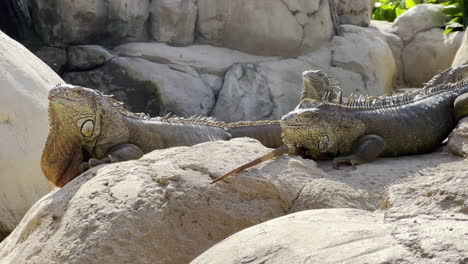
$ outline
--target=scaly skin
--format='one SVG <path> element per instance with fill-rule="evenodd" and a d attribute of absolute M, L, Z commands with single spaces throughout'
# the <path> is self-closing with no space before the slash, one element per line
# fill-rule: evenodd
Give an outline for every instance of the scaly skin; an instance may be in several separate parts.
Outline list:
<path fill-rule="evenodd" d="M 307 150 L 307 154 L 314 158 L 334 158 L 334 164 L 348 163 L 353 165 L 370 161 L 375 159 L 379 156 L 392 156 L 423 153 L 430 151 L 439 145 L 456 125 L 456 111 L 459 117 L 468 114 L 458 105 L 454 111 L 454 101 L 468 92 L 468 80 L 463 80 L 456 83 L 446 83 L 409 93 L 377 98 L 367 97 L 360 99 L 347 99 L 343 104 L 325 103 L 319 103 L 313 108 L 298 109 L 282 117 L 281 124 L 285 142 Z"/>
<path fill-rule="evenodd" d="M 236 137 L 250 136 L 258 139 L 268 147 L 277 147 L 282 145 L 279 121 L 247 121 L 228 124 L 216 121 L 210 118 L 195 117 L 186 119 L 175 117 L 149 118 L 143 115 L 134 114 L 123 109 L 120 103 L 97 91 L 83 87 L 68 85 L 62 85 L 52 89 L 49 94 L 49 108 L 50 132 L 41 159 L 41 167 L 48 180 L 55 185 L 61 187 L 90 167 L 105 163 L 136 159 L 153 150 L 178 146 L 189 146 L 203 142 L 218 140 L 226 140 Z"/>

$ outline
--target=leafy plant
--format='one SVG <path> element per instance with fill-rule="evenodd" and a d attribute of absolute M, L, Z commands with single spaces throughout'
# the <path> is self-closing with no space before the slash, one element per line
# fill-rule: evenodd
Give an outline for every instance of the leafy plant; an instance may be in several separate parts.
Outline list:
<path fill-rule="evenodd" d="M 454 30 L 462 30 L 468 26 L 468 4 L 464 5 L 464 0 L 402 0 L 398 1 L 390 0 L 376 0 L 375 7 L 372 18 L 376 20 L 384 20 L 392 22 L 399 16 L 409 9 L 419 4 L 438 4 L 443 6 L 442 11 L 451 19 L 446 23 L 445 34 L 447 34 Z"/>

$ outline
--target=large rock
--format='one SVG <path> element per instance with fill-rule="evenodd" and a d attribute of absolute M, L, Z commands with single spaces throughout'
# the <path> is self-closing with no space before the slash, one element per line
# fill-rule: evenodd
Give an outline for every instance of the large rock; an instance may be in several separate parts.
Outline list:
<path fill-rule="evenodd" d="M 176 64 L 193 67 L 199 72 L 213 74 L 222 77 L 231 66 L 235 63 L 250 63 L 274 60 L 279 59 L 276 57 L 264 57 L 252 55 L 225 48 L 215 47 L 208 45 L 193 45 L 186 47 L 175 47 L 167 45 L 163 43 L 129 43 L 117 47 L 113 50 L 120 56 L 131 57 L 138 57 L 161 64 Z"/>
<path fill-rule="evenodd" d="M 452 67 L 454 67 L 468 64 L 468 30 L 465 30 L 462 42 L 458 50 L 452 63 Z"/>
<path fill-rule="evenodd" d="M 412 164 L 404 165 L 414 170 L 413 174 L 401 183 L 391 186 L 387 191 L 387 196 L 382 203 L 382 211 L 370 212 L 353 209 L 330 209 L 305 211 L 274 219 L 239 232 L 212 247 L 194 260 L 190 264 L 221 263 L 250 263 L 254 264 L 267 263 L 417 263 L 466 263 L 468 247 L 466 241 L 468 214 L 468 164 L 462 159 L 447 162 L 446 158 L 437 161 L 436 154 L 430 154 L 434 157 L 432 165 L 417 167 Z"/>
<path fill-rule="evenodd" d="M 146 39 L 146 29 L 145 24 L 149 15 L 149 0 L 141 0 L 137 1 L 127 0 L 115 0 L 111 1 L 103 0 L 82 0 L 78 1 L 70 0 L 54 0 L 50 1 L 42 0 L 32 1 L 33 24 L 36 30 L 44 42 L 53 46 L 57 45 L 78 44 L 104 44 L 113 45 L 121 43 Z"/>
<path fill-rule="evenodd" d="M 212 44 L 219 45 L 259 55 L 270 55 L 293 56 L 316 49 L 329 40 L 333 34 L 333 29 L 328 2 L 319 0 L 303 1 L 259 0 L 255 1 L 245 0 L 234 1 L 228 0 L 198 0 L 199 11 L 197 25 L 200 41 L 205 41 Z"/>
<path fill-rule="evenodd" d="M 96 68 L 106 63 L 114 57 L 110 52 L 104 48 L 98 45 L 79 45 L 77 46 L 70 46 L 68 49 L 68 59 L 67 66 L 68 70 L 74 71 L 79 70 L 87 70 L 91 69 Z"/>
<path fill-rule="evenodd" d="M 40 200 L 28 213 L 15 231 L 0 244 L 0 260 L 12 263 L 62 263 L 72 258 L 75 263 L 187 263 L 208 248 L 231 234 L 258 223 L 290 213 L 309 209 L 328 208 L 352 208 L 375 210 L 380 207 L 387 187 L 409 179 L 420 181 L 427 177 L 438 180 L 443 174 L 444 185 L 458 185 L 460 196 L 455 196 L 455 204 L 463 197 L 467 179 L 456 176 L 463 175 L 468 166 L 464 160 L 448 155 L 446 151 L 423 155 L 382 159 L 360 166 L 354 171 L 350 166 L 335 171 L 330 161 L 319 162 L 321 169 L 317 168 L 315 162 L 296 157 L 284 156 L 257 166 L 214 185 L 209 184 L 212 178 L 220 175 L 244 163 L 272 151 L 252 139 L 235 139 L 230 141 L 209 142 L 190 147 L 180 147 L 155 151 L 146 155 L 140 160 L 101 166 L 95 168 L 78 177 L 61 189 L 57 189 Z M 423 197 L 424 184 L 420 183 L 417 197 Z M 383 205 L 388 208 L 391 204 L 396 208 L 398 202 L 393 199 Z M 455 215 L 452 219 L 465 219 L 451 209 Z M 398 188 L 410 190 L 412 183 Z M 354 237 L 367 237 L 362 231 Z M 457 225 L 456 234 L 464 234 Z M 319 227 L 314 232 L 327 232 Z M 405 199 L 411 200 L 415 197 L 406 195 Z M 418 203 L 412 203 L 412 208 L 418 207 Z M 365 216 L 369 213 L 361 211 L 361 215 Z M 344 226 L 349 221 L 341 221 Z M 365 222 L 374 228 L 373 223 Z M 456 181 L 449 181 L 455 176 Z"/>
<path fill-rule="evenodd" d="M 101 67 L 89 71 L 69 72 L 64 75 L 65 80 L 70 83 L 100 90 L 107 94 L 114 94 L 116 99 L 125 102 L 131 111 L 148 113 L 152 116 L 163 115 L 170 112 L 180 116 L 191 116 L 196 114 L 207 115 L 213 109 L 215 101 L 213 89 L 206 84 L 196 70 L 189 66 L 184 66 L 172 64 L 165 65 L 156 63 L 140 58 L 135 58 L 117 57 L 112 60 Z"/>
<path fill-rule="evenodd" d="M 428 31 L 418 33 L 410 43 L 404 48 L 402 56 L 406 83 L 411 87 L 422 87 L 424 83 L 430 80 L 435 75 L 441 71 L 450 67 L 457 51 L 461 44 L 463 32 L 455 32 L 445 35 L 443 29 L 435 28 Z"/>
<path fill-rule="evenodd" d="M 457 126 L 450 134 L 448 138 L 448 148 L 453 154 L 468 158 L 468 117 L 464 117 L 458 121 L 458 125 Z"/>
<path fill-rule="evenodd" d="M 339 20 L 340 24 L 349 24 L 366 27 L 370 24 L 375 0 L 333 0 L 337 10 L 336 10 Z"/>
<path fill-rule="evenodd" d="M 0 189 L 0 234 L 11 231 L 15 227 L 32 204 L 49 191 L 48 184 L 39 166 L 41 154 L 48 133 L 47 100 L 48 90 L 55 85 L 64 81 L 44 63 L 21 45 L 0 32 L 0 139 Z"/>
<path fill-rule="evenodd" d="M 197 16 L 197 5 L 195 0 L 155 0 L 151 2 L 150 12 L 151 30 L 152 36 L 155 40 L 171 44 L 188 45 L 192 43 L 194 39 L 195 24 Z"/>
<path fill-rule="evenodd" d="M 55 47 L 45 46 L 46 47 L 42 47 L 36 51 L 35 50 L 35 55 L 48 65 L 51 69 L 53 69 L 56 73 L 61 74 L 67 62 L 67 53 L 64 48 L 59 48 Z"/>
<path fill-rule="evenodd" d="M 395 60 L 393 56 L 392 50 L 383 38 L 376 34 L 374 30 L 359 27 L 351 25 L 342 25 L 340 28 L 340 36 L 335 36 L 332 41 L 332 51 L 333 56 L 331 61 L 331 65 L 349 71 L 354 72 L 362 76 L 365 86 L 356 91 L 362 94 L 375 95 L 380 95 L 393 92 L 393 81 L 397 71 Z M 346 86 L 346 84 L 341 85 Z"/>
<path fill-rule="evenodd" d="M 406 44 L 413 39 L 413 38 L 417 33 L 429 30 L 435 28 L 439 28 L 444 26 L 448 19 L 442 10 L 443 6 L 439 5 L 429 4 L 421 4 L 413 7 L 408 10 L 398 17 L 394 22 L 394 31 L 404 42 Z"/>

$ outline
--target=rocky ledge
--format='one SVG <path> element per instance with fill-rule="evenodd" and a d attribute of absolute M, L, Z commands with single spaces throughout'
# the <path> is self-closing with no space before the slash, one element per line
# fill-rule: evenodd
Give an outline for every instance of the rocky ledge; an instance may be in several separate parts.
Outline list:
<path fill-rule="evenodd" d="M 179 147 L 151 152 L 139 160 L 100 166 L 81 175 L 61 189 L 56 189 L 45 196 L 34 205 L 11 235 L 0 244 L 0 260 L 12 263 L 63 263 L 73 258 L 73 263 L 188 263 L 213 245 L 217 244 L 193 262 L 202 263 L 239 263 L 249 258 L 251 263 L 282 263 L 310 259 L 322 259 L 324 264 L 336 261 L 369 261 L 373 263 L 463 263 L 467 245 L 463 242 L 468 234 L 468 189 L 468 163 L 464 159 L 453 156 L 443 148 L 431 154 L 381 159 L 371 163 L 361 165 L 354 171 L 350 166 L 335 171 L 329 161 L 318 163 L 298 157 L 284 156 L 248 170 L 212 186 L 211 180 L 235 167 L 271 151 L 252 139 L 236 139 L 229 141 L 208 142 L 191 147 Z M 280 216 L 286 216 L 245 230 L 218 244 L 223 239 L 241 230 Z M 322 209 L 290 214 L 310 209 Z M 322 208 L 354 208 L 350 209 L 326 209 Z M 249 250 L 241 249 L 246 243 Z M 337 257 L 324 259 L 325 255 Z"/>

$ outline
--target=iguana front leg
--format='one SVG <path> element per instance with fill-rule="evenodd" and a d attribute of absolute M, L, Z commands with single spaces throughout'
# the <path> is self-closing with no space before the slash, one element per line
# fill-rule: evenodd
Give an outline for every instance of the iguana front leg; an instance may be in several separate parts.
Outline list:
<path fill-rule="evenodd" d="M 385 146 L 385 141 L 382 137 L 375 135 L 364 135 L 355 140 L 352 145 L 351 149 L 352 153 L 346 156 L 337 157 L 333 159 L 333 166 L 338 170 L 340 163 L 351 164 L 354 168 L 356 164 L 360 164 L 374 160 L 378 157 L 383 150 Z"/>
<path fill-rule="evenodd" d="M 133 144 L 121 144 L 113 147 L 109 150 L 107 156 L 102 159 L 98 159 L 92 158 L 85 162 L 81 164 L 80 169 L 80 174 L 88 169 L 102 164 L 118 162 L 138 159 L 144 155 L 143 151 L 137 146 Z"/>

